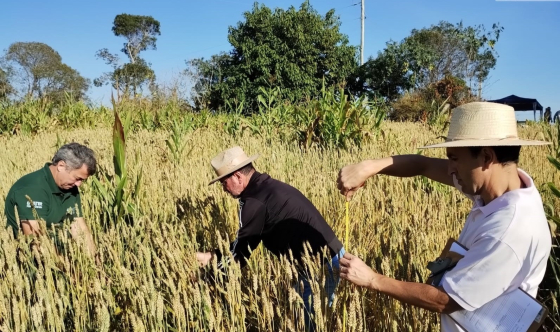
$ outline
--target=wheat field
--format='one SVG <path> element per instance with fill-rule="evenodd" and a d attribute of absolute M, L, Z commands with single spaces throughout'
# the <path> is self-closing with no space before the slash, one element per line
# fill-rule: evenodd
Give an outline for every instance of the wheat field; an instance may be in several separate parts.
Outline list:
<path fill-rule="evenodd" d="M 136 131 L 128 133 L 126 145 L 126 161 L 131 179 L 142 171 L 140 187 L 133 203 L 138 207 L 132 220 L 108 222 L 100 217 L 104 207 L 89 180 L 80 188 L 86 221 L 92 230 L 100 256 L 99 265 L 63 232 L 59 232 L 57 248 L 45 235 L 37 239 L 38 246 L 31 246 L 31 238 L 13 238 L 10 232 L 0 229 L 0 331 L 303 331 L 303 303 L 293 288 L 295 271 L 288 258 L 278 259 L 259 247 L 244 270 L 230 265 L 228 277 L 211 284 L 205 281 L 206 272 L 196 268 L 194 252 L 225 245 L 234 238 L 237 227 L 237 201 L 225 194 L 220 185 L 207 186 L 213 175 L 209 159 L 222 150 L 239 144 L 248 154 L 262 154 L 255 162 L 256 169 L 295 186 L 316 205 L 340 239 L 344 240 L 344 199 L 336 189 L 336 178 L 340 167 L 366 159 L 418 152 L 418 147 L 436 141 L 435 134 L 422 124 L 385 122 L 383 137 L 346 150 L 331 149 L 302 151 L 296 142 L 243 134 L 235 137 L 211 128 L 198 130 L 183 137 L 187 150 L 178 160 L 173 159 L 165 142 L 170 134 L 164 131 Z M 427 262 L 437 257 L 448 237 L 457 237 L 470 208 L 469 201 L 453 189 L 421 178 L 400 179 L 380 176 L 369 180 L 350 203 L 350 240 L 345 245 L 347 251 L 357 255 L 380 273 L 403 280 L 422 282 L 428 275 Z M 325 272 L 316 267 L 318 257 L 307 257 L 317 280 L 311 286 L 324 297 L 315 303 L 316 319 L 319 331 L 427 331 L 440 330 L 437 314 L 396 302 L 383 295 L 359 289 L 341 280 L 333 308 L 326 307 L 326 299 L 320 289 Z M 93 129 L 61 130 L 29 136 L 0 136 L 0 194 L 2 206 L 9 188 L 19 177 L 42 167 L 53 155 L 59 141 L 85 143 L 96 152 L 100 166 L 110 173 L 113 168 L 112 130 L 108 125 Z M 555 170 L 546 159 L 547 147 L 523 147 L 519 166 L 531 174 L 539 188 L 549 181 L 560 183 Z M 539 125 L 519 129 L 521 137 L 534 138 L 542 134 Z M 425 150 L 424 155 L 444 157 L 444 150 Z M 342 314 L 344 306 L 349 314 L 345 321 Z"/>

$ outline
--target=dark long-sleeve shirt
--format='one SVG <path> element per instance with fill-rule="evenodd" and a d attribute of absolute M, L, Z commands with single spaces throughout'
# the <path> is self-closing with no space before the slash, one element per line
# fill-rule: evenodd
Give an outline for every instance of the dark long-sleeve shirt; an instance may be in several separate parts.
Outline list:
<path fill-rule="evenodd" d="M 331 258 L 342 249 L 342 244 L 314 205 L 297 189 L 287 184 L 272 178 L 268 174 L 255 172 L 239 198 L 239 228 L 235 241 L 231 243 L 230 249 L 235 260 L 239 262 L 242 268 L 246 264 L 245 260 L 250 257 L 249 247 L 253 251 L 262 240 L 264 246 L 276 256 L 283 254 L 288 256 L 290 248 L 295 260 L 299 260 L 304 254 L 304 242 L 309 242 L 312 250 L 311 254 L 320 253 L 326 245 L 330 250 Z M 221 259 L 221 253 L 216 249 L 217 258 Z"/>

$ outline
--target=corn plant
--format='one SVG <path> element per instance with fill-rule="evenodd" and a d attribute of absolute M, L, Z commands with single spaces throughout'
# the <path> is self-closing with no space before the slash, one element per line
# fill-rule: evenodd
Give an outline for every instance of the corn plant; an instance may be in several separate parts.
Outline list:
<path fill-rule="evenodd" d="M 437 105 L 437 101 L 433 98 L 431 105 L 432 110 L 428 113 L 428 117 L 427 122 L 429 127 L 436 135 L 440 136 L 446 131 L 449 124 L 450 115 L 451 115 L 450 109 L 450 105 L 447 103 L 451 96 L 449 96 L 440 104 L 442 105 Z"/>
<path fill-rule="evenodd" d="M 266 89 L 263 87 L 259 87 L 259 91 L 260 93 L 257 97 L 259 108 L 263 113 L 272 111 L 274 106 L 280 101 L 281 91 L 279 87 L 272 88 Z"/>
<path fill-rule="evenodd" d="M 306 126 L 298 132 L 298 139 L 302 145 L 306 148 L 316 145 L 323 147 L 330 146 L 340 148 L 346 148 L 352 143 L 360 146 L 365 136 L 374 136 L 367 129 L 370 122 L 374 122 L 374 127 L 371 127 L 377 132 L 380 128 L 384 115 L 379 108 L 372 108 L 365 100 L 365 95 L 353 101 L 349 100 L 348 96 L 342 89 L 335 91 L 333 87 L 328 89 L 323 86 L 321 93 L 321 97 L 317 100 L 312 101 L 309 107 L 299 107 L 296 113 L 296 121 Z"/>
<path fill-rule="evenodd" d="M 110 222 L 115 222 L 124 217 L 130 218 L 137 210 L 137 206 L 133 203 L 140 191 L 140 186 L 142 178 L 142 171 L 139 172 L 135 180 L 134 190 L 127 193 L 127 185 L 129 176 L 125 157 L 126 143 L 125 136 L 125 131 L 118 115 L 116 104 L 112 97 L 114 111 L 113 140 L 113 157 L 114 175 L 110 175 L 107 170 L 100 167 L 100 171 L 93 178 L 94 191 L 100 200 L 104 210 L 104 217 L 105 223 Z"/>
<path fill-rule="evenodd" d="M 257 112 L 253 114 L 248 118 L 243 120 L 246 126 L 250 131 L 252 135 L 257 135 L 271 143 L 275 140 L 280 139 L 284 139 L 290 132 L 284 129 L 291 127 L 286 125 L 293 122 L 292 112 L 293 108 L 281 101 L 281 90 L 277 87 L 273 89 L 267 89 L 260 87 L 259 89 L 260 93 L 257 98 L 258 104 Z"/>
<path fill-rule="evenodd" d="M 186 120 L 188 118 L 184 118 L 180 121 L 174 119 L 172 123 L 170 138 L 165 141 L 172 160 L 175 165 L 180 165 L 181 161 L 184 156 L 185 149 L 189 141 L 184 139 L 185 133 L 193 128 L 193 124 L 192 121 Z M 186 156 L 190 155 L 194 147 L 191 144 L 191 147 L 187 153 L 186 152 Z"/>
<path fill-rule="evenodd" d="M 155 120 L 155 116 L 153 112 L 146 110 L 141 110 L 139 114 L 140 118 L 139 123 L 141 128 L 147 130 L 154 130 L 156 127 Z"/>
<path fill-rule="evenodd" d="M 237 103 L 233 106 L 229 101 L 226 101 L 226 106 L 229 112 L 223 124 L 223 127 L 226 133 L 233 136 L 240 134 L 242 131 L 244 126 L 243 115 L 244 105 L 244 101 Z"/>
<path fill-rule="evenodd" d="M 59 150 L 61 147 L 67 143 L 67 141 L 62 139 L 61 138 L 59 134 L 59 133 L 56 134 L 57 140 L 53 147 L 55 150 L 55 152 Z"/>

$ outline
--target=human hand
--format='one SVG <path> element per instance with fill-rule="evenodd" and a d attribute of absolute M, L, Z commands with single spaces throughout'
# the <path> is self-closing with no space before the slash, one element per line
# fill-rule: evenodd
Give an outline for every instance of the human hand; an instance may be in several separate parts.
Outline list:
<path fill-rule="evenodd" d="M 343 257 L 339 260 L 340 266 L 340 274 L 341 278 L 345 279 L 353 283 L 358 286 L 372 288 L 370 289 L 375 289 L 375 281 L 380 275 L 376 273 L 369 267 L 358 257 L 348 253 L 345 253 Z"/>
<path fill-rule="evenodd" d="M 339 190 L 342 195 L 346 196 L 347 200 L 350 200 L 353 195 L 360 187 L 364 186 L 366 180 L 371 176 L 376 174 L 377 172 L 372 173 L 372 166 L 374 165 L 374 161 L 369 160 L 354 164 L 348 165 L 342 168 L 339 172 L 337 180 L 337 186 Z"/>
<path fill-rule="evenodd" d="M 199 266 L 202 267 L 206 266 L 210 261 L 212 259 L 213 255 L 211 252 L 207 252 L 201 253 L 202 252 L 197 252 L 196 254 L 196 258 L 199 263 Z"/>

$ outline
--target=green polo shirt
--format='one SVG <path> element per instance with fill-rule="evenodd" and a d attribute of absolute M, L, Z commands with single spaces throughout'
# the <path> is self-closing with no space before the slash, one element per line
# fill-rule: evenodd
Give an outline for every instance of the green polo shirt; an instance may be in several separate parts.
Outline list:
<path fill-rule="evenodd" d="M 72 221 L 74 217 L 82 216 L 82 209 L 80 196 L 77 186 L 71 189 L 66 191 L 60 189 L 56 184 L 49 167 L 52 164 L 47 162 L 43 168 L 28 174 L 16 181 L 7 194 L 5 202 L 5 214 L 7 218 L 7 227 L 11 227 L 16 237 L 21 226 L 16 221 L 15 209 L 17 209 L 18 215 L 20 220 L 33 220 L 38 219 L 33 215 L 31 204 L 25 196 L 29 196 L 34 203 L 33 204 L 39 217 L 45 220 L 48 229 L 53 224 L 61 223 L 67 220 Z M 76 203 L 78 208 L 76 212 Z"/>

